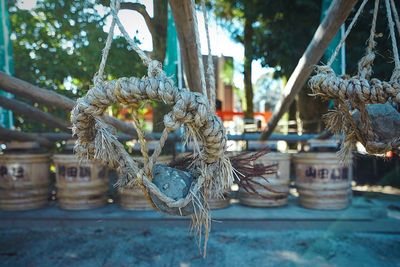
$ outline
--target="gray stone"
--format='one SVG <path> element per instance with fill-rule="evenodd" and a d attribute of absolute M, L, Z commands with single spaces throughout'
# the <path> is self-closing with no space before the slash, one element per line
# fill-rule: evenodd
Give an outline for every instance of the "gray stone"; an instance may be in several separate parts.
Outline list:
<path fill-rule="evenodd" d="M 161 192 L 172 199 L 177 200 L 185 198 L 188 194 L 191 186 L 195 179 L 189 172 L 184 171 L 169 167 L 161 164 L 157 164 L 153 169 L 153 178 L 152 182 L 159 188 Z M 154 203 L 160 210 L 169 214 L 186 216 L 194 213 L 194 206 L 192 202 L 190 202 L 184 207 L 179 210 L 179 208 L 170 208 L 154 194 L 150 193 L 150 197 Z"/>
<path fill-rule="evenodd" d="M 385 104 L 373 104 L 367 105 L 367 111 L 371 119 L 373 129 L 376 134 L 381 141 L 388 141 L 396 137 L 400 137 L 400 114 L 391 104 L 387 103 Z M 359 129 L 362 129 L 360 123 L 360 114 L 358 109 L 353 115 Z"/>

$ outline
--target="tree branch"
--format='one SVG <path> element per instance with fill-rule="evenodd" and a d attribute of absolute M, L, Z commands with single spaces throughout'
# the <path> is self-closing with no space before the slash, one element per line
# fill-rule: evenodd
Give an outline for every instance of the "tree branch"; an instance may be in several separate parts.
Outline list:
<path fill-rule="evenodd" d="M 149 30 L 152 36 L 155 32 L 153 20 L 148 13 L 144 4 L 128 2 L 124 2 L 120 4 L 120 9 L 126 9 L 135 11 L 142 15 Z"/>

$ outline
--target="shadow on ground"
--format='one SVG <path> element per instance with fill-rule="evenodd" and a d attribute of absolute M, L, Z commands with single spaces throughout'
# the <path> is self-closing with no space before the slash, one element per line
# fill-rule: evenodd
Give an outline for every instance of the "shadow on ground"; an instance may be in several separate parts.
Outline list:
<path fill-rule="evenodd" d="M 207 255 L 205 259 L 200 256 L 196 241 L 184 228 L 161 228 L 142 230 L 136 230 L 120 228 L 95 228 L 89 227 L 78 229 L 56 227 L 58 228 L 33 230 L 23 229 L 0 229 L 0 266 L 125 266 L 400 266 L 400 235 L 365 233 L 333 233 L 325 231 L 278 231 L 274 232 L 258 230 L 217 230 L 212 233 L 208 246 Z"/>

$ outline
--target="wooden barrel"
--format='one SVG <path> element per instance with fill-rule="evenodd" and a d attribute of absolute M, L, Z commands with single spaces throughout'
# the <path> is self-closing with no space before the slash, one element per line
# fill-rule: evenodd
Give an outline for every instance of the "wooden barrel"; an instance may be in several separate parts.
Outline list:
<path fill-rule="evenodd" d="M 312 209 L 331 210 L 337 210 L 346 208 L 350 204 L 352 193 L 351 187 L 352 175 L 352 169 L 351 164 L 347 167 L 340 164 L 339 160 L 335 152 L 313 152 L 311 153 L 300 153 L 293 156 L 294 160 L 296 179 L 296 185 L 299 195 L 299 202 L 303 207 Z"/>
<path fill-rule="evenodd" d="M 123 187 L 118 189 L 119 199 L 119 204 L 123 209 L 128 210 L 151 210 L 154 208 L 151 204 L 146 198 L 143 191 L 139 188 L 135 187 L 132 188 L 128 187 Z"/>
<path fill-rule="evenodd" d="M 8 152 L 4 154 L 0 155 L 0 210 L 26 210 L 39 208 L 47 204 L 49 196 L 51 183 L 49 173 L 50 161 L 50 157 L 48 154 L 40 153 L 25 153 L 24 150 Z M 14 149 L 22 149 L 24 146 L 17 148 L 18 144 Z"/>
<path fill-rule="evenodd" d="M 118 189 L 119 203 L 122 209 L 129 210 L 150 210 L 154 209 L 152 205 L 146 198 L 143 191 L 137 187 L 122 187 Z M 156 163 L 163 164 L 168 164 L 172 161 L 173 157 L 168 155 L 166 156 L 159 156 Z M 134 157 L 134 160 L 143 163 L 143 157 Z"/>
<path fill-rule="evenodd" d="M 286 205 L 288 201 L 290 178 L 290 154 L 286 153 L 271 152 L 259 158 L 255 163 L 260 163 L 266 165 L 277 165 L 277 173 L 265 175 L 266 180 L 262 177 L 254 178 L 256 182 L 260 183 L 260 185 L 254 185 L 254 189 L 262 195 L 263 197 L 251 192 L 247 192 L 244 188 L 239 188 L 239 202 L 245 205 L 257 207 L 273 207 Z M 267 190 L 262 185 L 266 185 L 274 191 L 274 192 Z"/>
<path fill-rule="evenodd" d="M 208 199 L 209 208 L 212 210 L 221 209 L 227 208 L 230 204 L 230 199 L 228 194 L 225 194 L 223 198 L 221 198 L 213 197 Z"/>
<path fill-rule="evenodd" d="M 70 210 L 80 210 L 96 208 L 106 205 L 108 200 L 108 191 L 109 187 L 108 172 L 107 168 L 95 163 L 84 162 L 80 163 L 78 159 L 72 154 L 57 154 L 53 156 L 53 160 L 56 167 L 56 178 L 57 198 L 59 206 L 63 209 Z"/>

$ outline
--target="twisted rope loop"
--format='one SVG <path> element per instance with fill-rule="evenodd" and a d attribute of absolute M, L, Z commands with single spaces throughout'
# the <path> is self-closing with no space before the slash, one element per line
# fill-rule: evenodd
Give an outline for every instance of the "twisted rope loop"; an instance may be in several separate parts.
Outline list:
<path fill-rule="evenodd" d="M 98 72 L 94 77 L 94 85 L 85 96 L 78 100 L 71 114 L 72 130 L 77 139 L 75 150 L 77 157 L 84 159 L 94 160 L 117 170 L 119 174 L 118 186 L 138 185 L 144 188 L 146 192 L 154 195 L 169 207 L 181 209 L 190 204 L 195 206 L 195 214 L 192 219 L 200 236 L 204 226 L 205 234 L 204 246 L 206 246 L 210 220 L 208 213 L 207 199 L 202 196 L 222 196 L 233 182 L 233 175 L 231 163 L 225 153 L 227 140 L 225 130 L 221 121 L 213 112 L 205 95 L 176 87 L 173 81 L 163 72 L 161 63 L 150 59 L 129 36 L 118 18 L 119 0 L 113 0 L 110 5 L 113 18 Z M 147 143 L 136 116 L 132 120 L 137 132 L 142 154 L 144 158 L 144 164 L 143 168 L 127 153 L 123 146 L 116 138 L 115 129 L 105 123 L 101 117 L 106 109 L 113 104 L 133 105 L 135 111 L 140 103 L 149 100 L 161 101 L 173 107 L 171 112 L 164 116 L 164 122 L 165 128 L 153 154 L 149 157 Z M 196 148 L 197 156 L 192 165 L 190 172 L 198 177 L 191 186 L 190 192 L 185 198 L 175 200 L 163 194 L 156 185 L 152 183 L 153 173 L 153 168 L 162 150 L 170 132 L 177 130 L 183 125 L 186 129 L 186 141 L 191 140 Z M 115 26 L 117 26 L 134 51 L 136 51 L 148 69 L 148 77 L 140 78 L 132 77 L 119 79 L 111 81 L 103 81 L 103 76 L 108 54 L 111 47 Z"/>
<path fill-rule="evenodd" d="M 344 36 L 326 66 L 317 66 L 316 73 L 309 81 L 309 85 L 315 95 L 321 96 L 326 99 L 333 99 L 337 100 L 337 110 L 332 111 L 325 115 L 328 129 L 335 133 L 345 133 L 345 138 L 340 152 L 343 159 L 350 153 L 356 141 L 361 142 L 366 148 L 368 152 L 376 154 L 399 148 L 400 143 L 398 137 L 391 140 L 380 140 L 373 129 L 370 117 L 366 109 L 366 104 L 383 104 L 389 102 L 400 104 L 400 61 L 397 47 L 393 21 L 392 16 L 392 10 L 400 34 L 400 24 L 394 2 L 390 4 L 389 0 L 385 0 L 387 17 L 389 26 L 395 65 L 391 79 L 387 82 L 372 78 L 372 66 L 375 58 L 375 54 L 374 50 L 376 46 L 375 38 L 376 32 L 376 23 L 378 15 L 379 4 L 379 0 L 375 0 L 374 10 L 373 15 L 369 39 L 365 54 L 358 63 L 358 74 L 352 78 L 337 76 L 330 66 L 337 55 L 337 53 L 355 24 L 365 5 L 368 0 L 364 0 L 358 10 Z M 351 113 L 356 109 L 359 111 L 361 126 L 357 126 Z"/>

